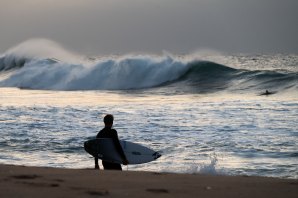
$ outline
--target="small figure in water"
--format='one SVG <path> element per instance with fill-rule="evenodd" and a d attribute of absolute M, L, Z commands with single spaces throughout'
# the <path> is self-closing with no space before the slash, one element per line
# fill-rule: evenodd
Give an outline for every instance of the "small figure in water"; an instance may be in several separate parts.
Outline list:
<path fill-rule="evenodd" d="M 269 95 L 277 93 L 275 92 L 271 92 L 267 90 L 265 92 L 260 94 L 261 96 L 264 95 Z"/>

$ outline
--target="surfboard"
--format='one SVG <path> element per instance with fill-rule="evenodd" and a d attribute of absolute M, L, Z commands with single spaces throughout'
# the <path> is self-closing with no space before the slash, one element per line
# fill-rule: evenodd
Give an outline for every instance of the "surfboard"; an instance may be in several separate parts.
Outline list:
<path fill-rule="evenodd" d="M 94 157 L 97 157 L 102 160 L 114 163 L 117 163 L 122 164 L 122 160 L 120 155 L 116 149 L 116 148 L 112 139 L 110 138 L 95 138 L 97 139 L 92 139 L 85 142 L 84 143 L 84 147 L 85 151 Z M 150 162 L 155 160 L 162 156 L 161 155 L 161 154 L 149 148 L 139 144 L 123 140 L 120 140 L 120 143 L 123 149 L 125 155 L 130 164 L 140 164 Z"/>

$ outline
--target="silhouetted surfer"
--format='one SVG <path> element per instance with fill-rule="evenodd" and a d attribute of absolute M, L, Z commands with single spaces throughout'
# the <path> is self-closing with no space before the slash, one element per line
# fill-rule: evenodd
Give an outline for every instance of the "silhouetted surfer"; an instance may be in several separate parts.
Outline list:
<path fill-rule="evenodd" d="M 113 139 L 115 146 L 122 159 L 124 165 L 128 165 L 128 161 L 124 153 L 119 141 L 117 131 L 114 129 L 112 129 L 114 117 L 110 114 L 109 114 L 104 117 L 104 121 L 105 127 L 97 134 L 96 138 L 109 138 Z M 108 162 L 103 160 L 102 163 L 103 166 L 105 170 L 122 170 L 121 164 Z M 95 158 L 95 169 L 99 169 L 98 160 L 98 158 Z"/>
<path fill-rule="evenodd" d="M 262 96 L 263 95 L 267 95 L 265 96 L 275 94 L 277 92 L 271 92 L 267 90 L 265 92 L 260 94 Z"/>

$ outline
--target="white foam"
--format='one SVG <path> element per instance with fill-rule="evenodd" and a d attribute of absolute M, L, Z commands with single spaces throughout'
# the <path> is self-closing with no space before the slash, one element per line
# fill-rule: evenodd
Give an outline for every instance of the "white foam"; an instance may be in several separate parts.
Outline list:
<path fill-rule="evenodd" d="M 218 160 L 216 155 L 214 154 L 213 154 L 209 156 L 210 162 L 208 163 L 193 163 L 186 171 L 186 173 L 197 174 L 201 174 L 216 175 L 223 174 L 223 171 L 217 168 L 217 164 Z"/>
<path fill-rule="evenodd" d="M 69 62 L 74 63 L 81 62 L 79 61 L 83 58 L 81 56 L 73 52 L 71 52 L 63 47 L 59 44 L 53 41 L 47 39 L 41 38 L 33 38 L 35 39 L 30 39 L 19 44 L 14 47 L 13 47 L 6 52 L 5 55 L 9 57 L 21 57 L 31 59 L 38 59 L 53 58 L 61 60 L 65 62 Z"/>
<path fill-rule="evenodd" d="M 218 160 L 216 159 L 218 158 L 214 157 L 210 159 L 210 164 L 203 164 L 199 165 L 199 167 L 198 172 L 204 174 L 206 174 L 217 175 L 218 173 L 216 169 L 216 165 Z"/>

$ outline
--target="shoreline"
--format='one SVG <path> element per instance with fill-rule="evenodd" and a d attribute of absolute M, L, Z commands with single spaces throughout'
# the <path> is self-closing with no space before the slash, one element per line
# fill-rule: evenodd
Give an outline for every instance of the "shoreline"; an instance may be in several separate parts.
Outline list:
<path fill-rule="evenodd" d="M 285 179 L 261 177 L 241 176 L 228 176 L 192 174 L 162 173 L 134 171 L 109 171 L 89 169 L 72 169 L 39 167 L 31 167 L 11 165 L 4 165 L 0 164 L 0 197 L 64 197 L 127 197 L 131 198 L 136 197 L 195 197 L 243 197 L 260 197 L 264 198 L 285 197 L 297 197 L 298 191 L 298 179 Z"/>

